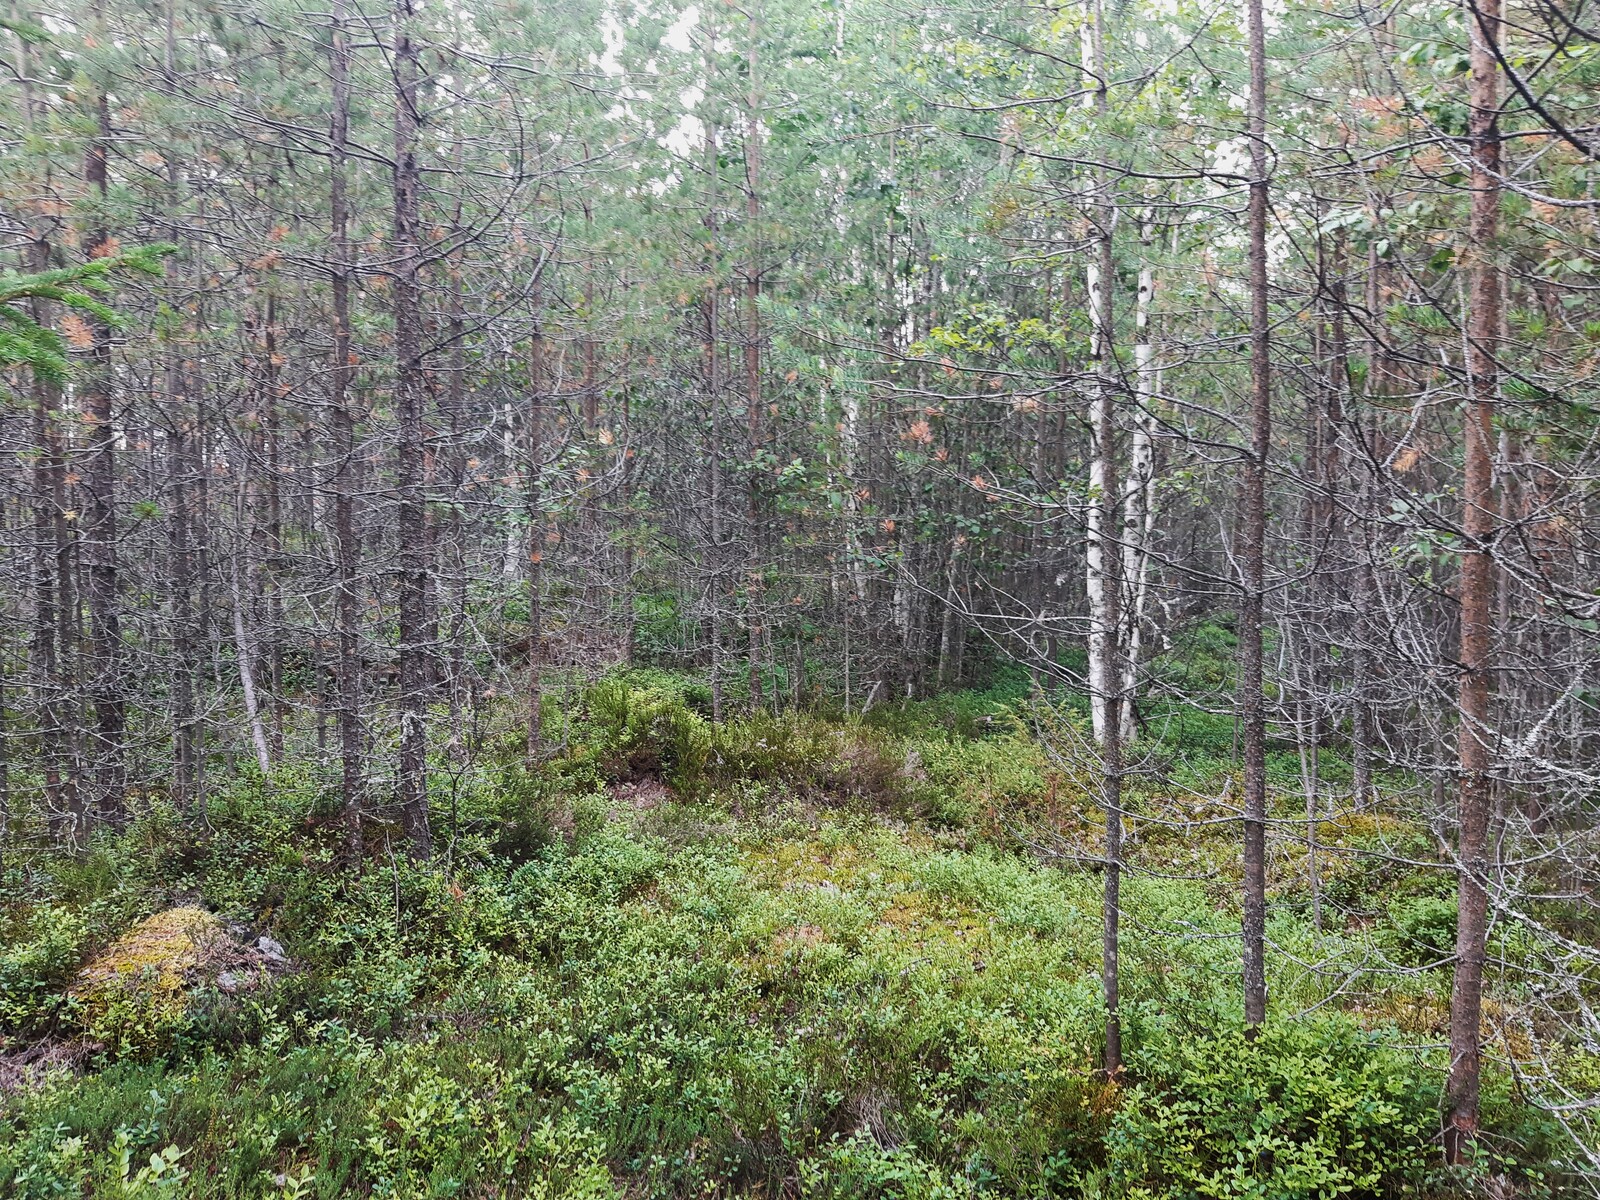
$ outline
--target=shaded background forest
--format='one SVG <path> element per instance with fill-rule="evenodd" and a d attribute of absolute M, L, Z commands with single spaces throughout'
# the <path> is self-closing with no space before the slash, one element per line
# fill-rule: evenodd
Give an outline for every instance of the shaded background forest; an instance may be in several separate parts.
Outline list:
<path fill-rule="evenodd" d="M 1237 606 L 1232 525 L 1247 384 L 1238 31 L 1225 14 L 1119 15 L 1103 107 L 1077 66 L 1079 19 L 948 12 L 930 26 L 875 10 L 394 14 L 107 8 L 15 33 L 6 194 L 18 270 L 44 269 L 153 242 L 175 243 L 160 279 L 125 286 L 119 329 L 68 310 L 58 318 L 79 370 L 70 389 L 22 383 L 6 409 L 10 758 L 47 771 L 56 815 L 125 815 L 152 791 L 199 804 L 207 765 L 254 756 L 240 686 L 247 667 L 270 761 L 291 729 L 359 720 L 358 776 L 378 790 L 393 768 L 398 673 L 409 665 L 452 718 L 433 731 L 454 744 L 483 694 L 519 689 L 529 660 L 588 669 L 632 660 L 708 669 L 721 701 L 760 706 L 833 699 L 852 709 L 923 693 L 1003 654 L 1045 673 L 1069 668 L 1091 625 L 1085 582 L 1098 453 L 1088 405 L 1105 386 L 1116 392 L 1127 604 L 1144 645 L 1160 652 Z M 1466 110 L 1456 19 L 1441 11 L 1379 22 L 1305 11 L 1272 35 L 1308 72 L 1276 102 L 1271 255 L 1276 418 L 1268 482 L 1276 729 L 1350 741 L 1358 767 L 1445 765 L 1454 700 L 1453 577 L 1460 541 L 1463 160 L 1453 141 Z M 1513 770 L 1559 801 L 1588 752 L 1593 562 L 1590 270 L 1591 166 L 1511 94 L 1497 446 L 1497 733 Z M 1538 42 L 1526 31 L 1557 103 L 1582 104 L 1586 43 Z M 1112 246 L 1109 350 L 1096 348 L 1094 278 L 1103 229 Z M 1138 683 L 1154 696 L 1196 685 L 1154 667 Z M 396 60 L 393 20 L 411 31 Z"/>

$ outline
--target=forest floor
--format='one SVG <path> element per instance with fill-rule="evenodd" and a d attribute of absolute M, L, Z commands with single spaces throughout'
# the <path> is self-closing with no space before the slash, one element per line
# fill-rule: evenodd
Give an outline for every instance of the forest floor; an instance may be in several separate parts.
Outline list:
<path fill-rule="evenodd" d="M 956 694 L 863 719 L 752 716 L 714 728 L 698 714 L 694 683 L 639 674 L 606 682 L 546 714 L 551 763 L 531 776 L 518 767 L 512 712 L 487 726 L 473 766 L 439 764 L 433 861 L 414 865 L 375 824 L 363 863 L 350 863 L 323 772 L 307 762 L 213 795 L 204 825 L 161 808 L 80 856 L 11 858 L 0 925 L 0 1193 L 10 1196 L 814 1196 L 821 1197 L 1458 1195 L 1492 1182 L 1506 1194 L 1553 1194 L 1554 1133 L 1518 1103 L 1507 1071 L 1490 1072 L 1483 1159 L 1471 1173 L 1437 1168 L 1438 1095 L 1453 905 L 1426 832 L 1390 812 L 1319 820 L 1313 856 L 1290 753 L 1277 763 L 1284 816 L 1273 837 L 1272 1022 L 1255 1042 L 1240 1033 L 1227 726 L 1196 712 L 1152 735 L 1144 782 L 1135 781 L 1123 923 L 1123 1015 L 1129 1063 L 1114 1081 L 1098 1071 L 1102 1031 L 1097 813 L 1070 716 L 1016 721 L 1016 693 Z M 1513 995 L 1491 1004 L 1505 1056 L 1515 1057 Z"/>

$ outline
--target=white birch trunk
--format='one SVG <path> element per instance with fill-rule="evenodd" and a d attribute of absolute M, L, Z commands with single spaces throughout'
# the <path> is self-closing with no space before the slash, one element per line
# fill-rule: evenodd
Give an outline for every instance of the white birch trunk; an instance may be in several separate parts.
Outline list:
<path fill-rule="evenodd" d="M 1095 181 L 1096 199 L 1091 251 L 1085 256 L 1087 306 L 1090 323 L 1091 397 L 1088 423 L 1091 440 L 1088 504 L 1086 514 L 1086 592 L 1089 611 L 1089 630 L 1087 642 L 1088 676 L 1093 732 L 1097 742 L 1104 743 L 1110 699 L 1118 688 L 1111 669 L 1115 631 L 1111 626 L 1107 580 L 1111 558 L 1116 552 L 1112 530 L 1107 527 L 1105 493 L 1115 446 L 1103 444 L 1101 432 L 1111 426 L 1107 418 L 1114 398 L 1108 360 L 1111 344 L 1107 288 L 1112 284 L 1104 272 L 1105 246 L 1111 235 L 1105 180 L 1100 178 Z M 1085 74 L 1083 107 L 1094 108 L 1102 65 L 1098 35 L 1098 11 L 1083 23 L 1081 42 Z"/>
<path fill-rule="evenodd" d="M 230 579 L 236 652 L 242 692 L 250 731 L 259 767 L 264 780 L 271 779 L 271 761 L 268 743 L 260 716 L 249 645 L 243 615 L 244 602 L 240 582 L 240 559 L 246 552 L 242 547 L 233 559 Z M 238 505 L 240 536 L 248 544 L 248 536 L 243 523 L 243 496 L 244 482 L 242 478 Z"/>
<path fill-rule="evenodd" d="M 1141 220 L 1141 240 L 1146 256 L 1140 270 L 1134 316 L 1135 336 L 1134 352 L 1136 403 L 1124 491 L 1121 546 L 1124 600 L 1121 606 L 1123 640 L 1121 660 L 1120 713 L 1123 745 L 1135 738 L 1135 688 L 1140 659 L 1143 623 L 1148 601 L 1148 569 L 1155 516 L 1154 417 L 1153 405 L 1160 387 L 1150 331 L 1150 315 L 1154 286 L 1153 270 L 1149 260 L 1150 231 L 1148 211 Z"/>

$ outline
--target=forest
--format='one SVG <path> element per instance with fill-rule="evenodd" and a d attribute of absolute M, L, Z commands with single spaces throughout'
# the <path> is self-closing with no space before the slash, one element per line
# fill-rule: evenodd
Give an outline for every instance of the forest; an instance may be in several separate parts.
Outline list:
<path fill-rule="evenodd" d="M 0 8 L 0 1196 L 97 1197 L 947 1200 L 1551 1200 L 1600 1196 L 1600 22 L 1592 0 L 7 0 Z"/>

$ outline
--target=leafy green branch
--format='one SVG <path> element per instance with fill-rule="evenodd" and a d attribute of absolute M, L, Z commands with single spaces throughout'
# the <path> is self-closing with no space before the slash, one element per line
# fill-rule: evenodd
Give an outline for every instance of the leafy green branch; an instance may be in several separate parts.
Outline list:
<path fill-rule="evenodd" d="M 0 270 L 0 368 L 24 365 L 40 377 L 57 383 L 65 381 L 69 370 L 68 340 L 59 332 L 39 323 L 27 310 L 27 302 L 36 300 L 53 302 L 118 328 L 123 320 L 103 299 L 113 293 L 115 276 L 131 274 L 156 275 L 160 270 L 160 258 L 177 250 L 173 244 L 161 243 L 126 251 L 66 267 L 26 275 Z"/>

